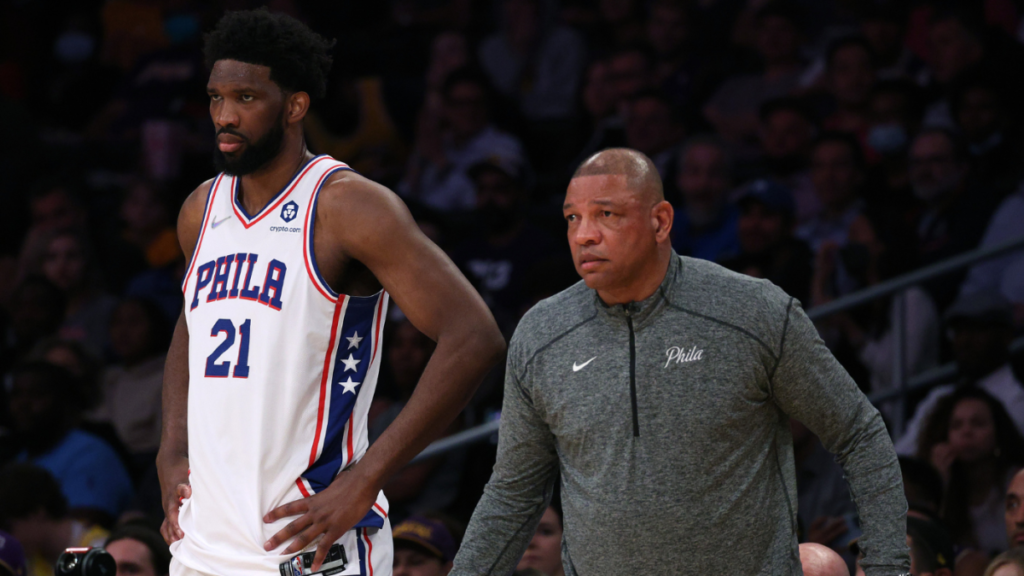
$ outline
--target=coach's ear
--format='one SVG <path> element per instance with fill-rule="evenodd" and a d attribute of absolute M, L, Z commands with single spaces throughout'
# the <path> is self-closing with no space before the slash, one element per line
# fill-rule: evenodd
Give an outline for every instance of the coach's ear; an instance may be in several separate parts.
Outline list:
<path fill-rule="evenodd" d="M 287 112 L 287 123 L 292 124 L 301 123 L 309 110 L 310 102 L 310 98 L 308 93 L 303 91 L 298 91 L 289 95 L 286 102 Z"/>

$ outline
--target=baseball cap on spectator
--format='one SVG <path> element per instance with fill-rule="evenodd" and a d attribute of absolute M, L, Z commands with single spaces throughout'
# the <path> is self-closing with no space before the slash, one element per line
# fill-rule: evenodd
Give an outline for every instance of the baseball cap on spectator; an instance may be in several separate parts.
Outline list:
<path fill-rule="evenodd" d="M 25 576 L 26 572 L 26 562 L 24 549 L 18 540 L 8 533 L 0 530 L 0 575 L 7 576 Z"/>
<path fill-rule="evenodd" d="M 467 170 L 467 175 L 474 180 L 484 173 L 489 171 L 503 174 L 507 177 L 514 183 L 521 186 L 525 185 L 526 179 L 526 172 L 525 167 L 519 158 L 510 156 L 501 156 L 495 155 L 474 164 Z"/>
<path fill-rule="evenodd" d="M 931 571 L 941 568 L 948 568 L 952 570 L 955 558 L 952 540 L 945 528 L 934 521 L 908 516 L 907 521 L 907 532 L 914 544 L 914 553 L 922 555 L 917 560 Z"/>
<path fill-rule="evenodd" d="M 960 320 L 966 320 L 971 322 L 1012 327 L 1013 319 L 1013 311 L 1012 306 L 1006 298 L 998 292 L 987 290 L 960 296 L 950 307 L 945 314 L 944 318 L 947 325 Z"/>
<path fill-rule="evenodd" d="M 455 540 L 445 525 L 440 521 L 414 515 L 395 526 L 392 532 L 393 544 L 395 548 L 408 547 L 417 549 L 439 559 L 444 563 L 453 560 L 457 551 Z"/>
<path fill-rule="evenodd" d="M 760 179 L 753 182 L 746 187 L 737 200 L 737 204 L 741 207 L 750 202 L 758 202 L 771 211 L 777 212 L 789 217 L 793 217 L 795 213 L 795 204 L 790 189 L 777 181 L 769 179 Z"/>

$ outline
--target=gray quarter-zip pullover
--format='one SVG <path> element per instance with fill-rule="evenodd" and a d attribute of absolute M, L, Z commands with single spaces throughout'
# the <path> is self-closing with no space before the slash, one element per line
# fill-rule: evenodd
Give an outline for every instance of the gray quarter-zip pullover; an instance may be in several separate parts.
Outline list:
<path fill-rule="evenodd" d="M 457 576 L 502 575 L 511 573 L 530 540 L 560 472 L 564 530 L 563 559 L 567 575 L 801 575 L 796 536 L 796 482 L 789 417 L 797 418 L 816 434 L 842 465 L 862 521 L 862 564 L 868 576 L 893 575 L 910 570 L 905 539 L 905 502 L 897 458 L 880 416 L 827 349 L 797 301 L 767 281 L 740 276 L 712 263 L 673 255 L 666 277 L 658 291 L 644 302 L 608 307 L 582 282 L 538 304 L 524 316 L 510 344 L 497 460 L 490 480 L 471 521 L 452 574 Z"/>

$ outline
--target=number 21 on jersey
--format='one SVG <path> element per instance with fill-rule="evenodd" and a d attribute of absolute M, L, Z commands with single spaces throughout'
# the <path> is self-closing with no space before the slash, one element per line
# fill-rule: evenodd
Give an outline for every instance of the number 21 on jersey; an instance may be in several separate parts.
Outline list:
<path fill-rule="evenodd" d="M 205 376 L 213 378 L 225 378 L 230 375 L 235 378 L 247 378 L 249 374 L 248 358 L 249 354 L 251 319 L 246 319 L 237 329 L 240 340 L 237 358 L 232 373 L 230 360 L 218 361 L 222 355 L 233 346 L 236 338 L 236 327 L 231 320 L 222 318 L 216 321 L 211 330 L 211 337 L 218 337 L 222 332 L 227 336 L 214 351 L 208 356 L 206 361 Z"/>

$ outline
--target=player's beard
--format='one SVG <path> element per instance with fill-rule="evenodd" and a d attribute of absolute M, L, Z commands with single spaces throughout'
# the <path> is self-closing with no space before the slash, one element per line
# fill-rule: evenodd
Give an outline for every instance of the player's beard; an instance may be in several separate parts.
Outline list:
<path fill-rule="evenodd" d="M 264 136 L 254 142 L 250 142 L 246 138 L 246 145 L 241 152 L 234 157 L 228 156 L 215 147 L 214 152 L 214 163 L 218 171 L 234 176 L 241 176 L 250 174 L 257 171 L 265 166 L 279 154 L 283 144 L 284 130 L 283 124 L 284 108 L 281 112 L 268 131 Z M 245 138 L 236 132 L 229 130 L 221 130 L 226 133 Z"/>

